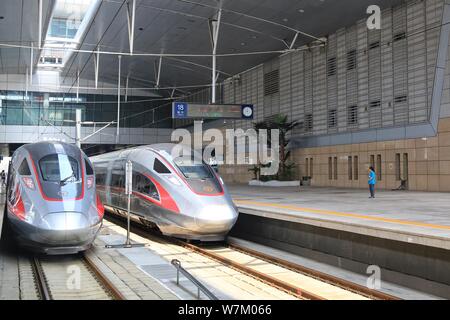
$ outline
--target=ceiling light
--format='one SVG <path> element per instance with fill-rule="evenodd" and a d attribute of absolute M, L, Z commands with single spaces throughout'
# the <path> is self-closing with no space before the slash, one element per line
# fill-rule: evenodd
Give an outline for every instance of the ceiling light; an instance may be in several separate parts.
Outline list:
<path fill-rule="evenodd" d="M 286 22 L 289 20 L 287 18 L 283 18 L 283 21 Z"/>
<path fill-rule="evenodd" d="M 245 46 L 247 44 L 245 42 L 241 42 L 241 46 Z"/>
<path fill-rule="evenodd" d="M 298 12 L 303 13 L 306 11 L 303 9 L 299 9 Z"/>

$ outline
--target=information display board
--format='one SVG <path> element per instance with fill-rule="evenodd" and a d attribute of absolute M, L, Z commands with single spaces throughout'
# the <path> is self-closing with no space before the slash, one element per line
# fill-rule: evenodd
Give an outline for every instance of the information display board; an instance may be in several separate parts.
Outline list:
<path fill-rule="evenodd" d="M 191 118 L 192 119 L 253 119 L 254 106 L 250 104 L 201 104 L 181 102 L 173 102 L 172 107 L 172 117 L 175 119 Z"/>

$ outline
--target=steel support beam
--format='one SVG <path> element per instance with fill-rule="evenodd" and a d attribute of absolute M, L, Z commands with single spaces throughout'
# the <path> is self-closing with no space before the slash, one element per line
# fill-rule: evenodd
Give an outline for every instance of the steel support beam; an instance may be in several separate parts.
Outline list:
<path fill-rule="evenodd" d="M 95 71 L 94 69 L 95 77 L 95 86 L 96 90 L 98 88 L 98 84 L 99 68 L 99 60 L 100 56 L 98 48 L 97 51 L 95 55 L 94 56 L 94 65 Z"/>
<path fill-rule="evenodd" d="M 80 73 L 78 69 L 77 72 L 77 82 L 76 97 L 78 103 L 79 96 L 80 80 Z"/>
<path fill-rule="evenodd" d="M 29 80 L 29 68 L 26 68 L 26 74 L 25 89 L 25 97 L 28 98 L 28 94 Z"/>
<path fill-rule="evenodd" d="M 162 56 L 160 56 L 158 66 L 156 78 L 156 87 L 159 87 L 160 81 L 161 70 L 162 62 Z"/>
<path fill-rule="evenodd" d="M 127 14 L 128 30 L 129 40 L 130 52 L 131 56 L 133 54 L 134 44 L 134 37 L 135 21 L 136 1 L 132 0 L 127 2 Z M 131 3 L 131 10 L 130 7 L 130 1 Z"/>
<path fill-rule="evenodd" d="M 116 143 L 120 142 L 119 141 L 120 127 L 120 106 L 121 82 L 121 55 L 119 55 L 118 58 L 118 82 L 117 101 L 117 118 L 116 137 Z"/>
<path fill-rule="evenodd" d="M 31 86 L 33 82 L 32 79 L 33 73 L 34 57 L 34 45 L 35 44 L 31 43 L 30 56 L 30 67 L 29 72 L 30 72 L 29 76 L 30 86 Z"/>
<path fill-rule="evenodd" d="M 81 148 L 81 132 L 82 110 L 80 109 L 76 109 L 76 136 L 75 138 L 76 142 L 76 146 L 79 148 Z"/>
<path fill-rule="evenodd" d="M 125 93 L 125 97 L 124 98 L 125 102 L 128 102 L 128 94 L 129 80 L 129 76 L 127 76 L 126 79 Z"/>
<path fill-rule="evenodd" d="M 294 37 L 289 47 L 289 49 L 293 49 L 294 46 L 297 40 L 299 33 L 297 32 Z"/>
<path fill-rule="evenodd" d="M 212 52 L 212 84 L 211 99 L 211 103 L 215 103 L 216 101 L 216 88 L 217 76 L 216 72 L 217 68 L 217 59 L 216 55 L 217 51 L 217 46 L 220 26 L 222 10 L 220 9 L 219 8 L 217 15 L 217 20 L 211 20 L 212 40 L 213 49 Z"/>
<path fill-rule="evenodd" d="M 43 15 L 43 7 L 42 0 L 38 0 L 38 42 L 38 48 L 41 49 L 42 45 L 42 33 Z"/>

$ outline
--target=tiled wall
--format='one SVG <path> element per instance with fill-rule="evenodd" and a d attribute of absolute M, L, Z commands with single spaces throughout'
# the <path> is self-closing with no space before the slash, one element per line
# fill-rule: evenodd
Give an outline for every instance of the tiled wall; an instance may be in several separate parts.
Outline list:
<path fill-rule="evenodd" d="M 314 174 L 312 178 L 312 186 L 327 186 L 361 188 L 367 188 L 367 169 L 370 164 L 370 156 L 373 155 L 375 159 L 375 169 L 377 162 L 377 156 L 381 155 L 381 178 L 378 182 L 378 188 L 389 189 L 397 188 L 400 184 L 396 173 L 397 167 L 396 154 L 400 154 L 400 172 L 403 179 L 403 155 L 408 154 L 408 174 L 407 179 L 410 190 L 432 191 L 439 191 L 446 192 L 450 191 L 450 118 L 440 119 L 438 137 L 423 139 L 413 139 L 345 145 L 299 149 L 294 151 L 294 158 L 301 176 L 305 175 L 306 167 L 306 158 L 314 158 Z M 329 157 L 337 157 L 338 163 L 338 180 L 329 179 Z M 352 157 L 352 161 L 356 155 L 358 159 L 358 167 L 359 177 L 355 181 L 354 170 L 354 162 L 352 163 L 353 177 L 349 179 L 348 157 Z"/>
<path fill-rule="evenodd" d="M 413 139 L 367 143 L 298 149 L 293 151 L 292 155 L 294 161 L 297 165 L 298 178 L 309 175 L 306 171 L 306 159 L 313 159 L 313 167 L 312 186 L 319 186 L 354 188 L 367 188 L 367 170 L 371 162 L 370 158 L 373 154 L 376 170 L 378 154 L 381 156 L 381 180 L 379 179 L 377 187 L 381 189 L 393 189 L 399 187 L 401 183 L 397 178 L 397 167 L 396 154 L 400 154 L 400 179 L 407 178 L 409 190 L 450 192 L 450 118 L 442 118 L 439 123 L 438 136 L 425 139 Z M 253 174 L 247 170 L 252 166 L 237 166 L 225 165 L 220 167 L 220 173 L 227 183 L 246 183 L 253 178 Z M 404 176 L 403 159 L 405 153 L 408 158 L 407 166 L 408 176 Z M 352 180 L 349 179 L 348 157 L 352 157 Z M 337 157 L 337 179 L 334 179 L 334 157 Z M 358 157 L 357 165 L 358 179 L 355 179 L 355 156 Z M 332 160 L 332 172 L 330 180 L 329 167 L 329 160 L 330 156 Z"/>

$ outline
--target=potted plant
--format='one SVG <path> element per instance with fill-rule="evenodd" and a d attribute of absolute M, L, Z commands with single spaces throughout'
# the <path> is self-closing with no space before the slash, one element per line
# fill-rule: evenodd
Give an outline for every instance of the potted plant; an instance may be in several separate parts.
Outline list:
<path fill-rule="evenodd" d="M 283 185 L 290 186 L 300 184 L 300 182 L 296 180 L 294 182 L 295 176 L 295 163 L 289 161 L 291 153 L 288 147 L 290 140 L 288 136 L 293 129 L 299 125 L 299 121 L 288 121 L 288 117 L 286 115 L 278 114 L 270 119 L 259 122 L 254 124 L 255 130 L 259 132 L 262 129 L 270 130 L 277 129 L 279 130 L 279 141 L 271 141 L 271 135 L 268 135 L 269 148 L 272 143 L 279 143 L 279 168 L 277 173 L 273 176 L 261 176 L 260 173 L 261 166 L 256 166 L 249 170 L 255 172 L 255 178 L 259 178 L 260 181 L 270 182 L 273 181 L 278 183 L 271 183 L 271 185 Z M 258 170 L 258 177 L 255 170 Z"/>

